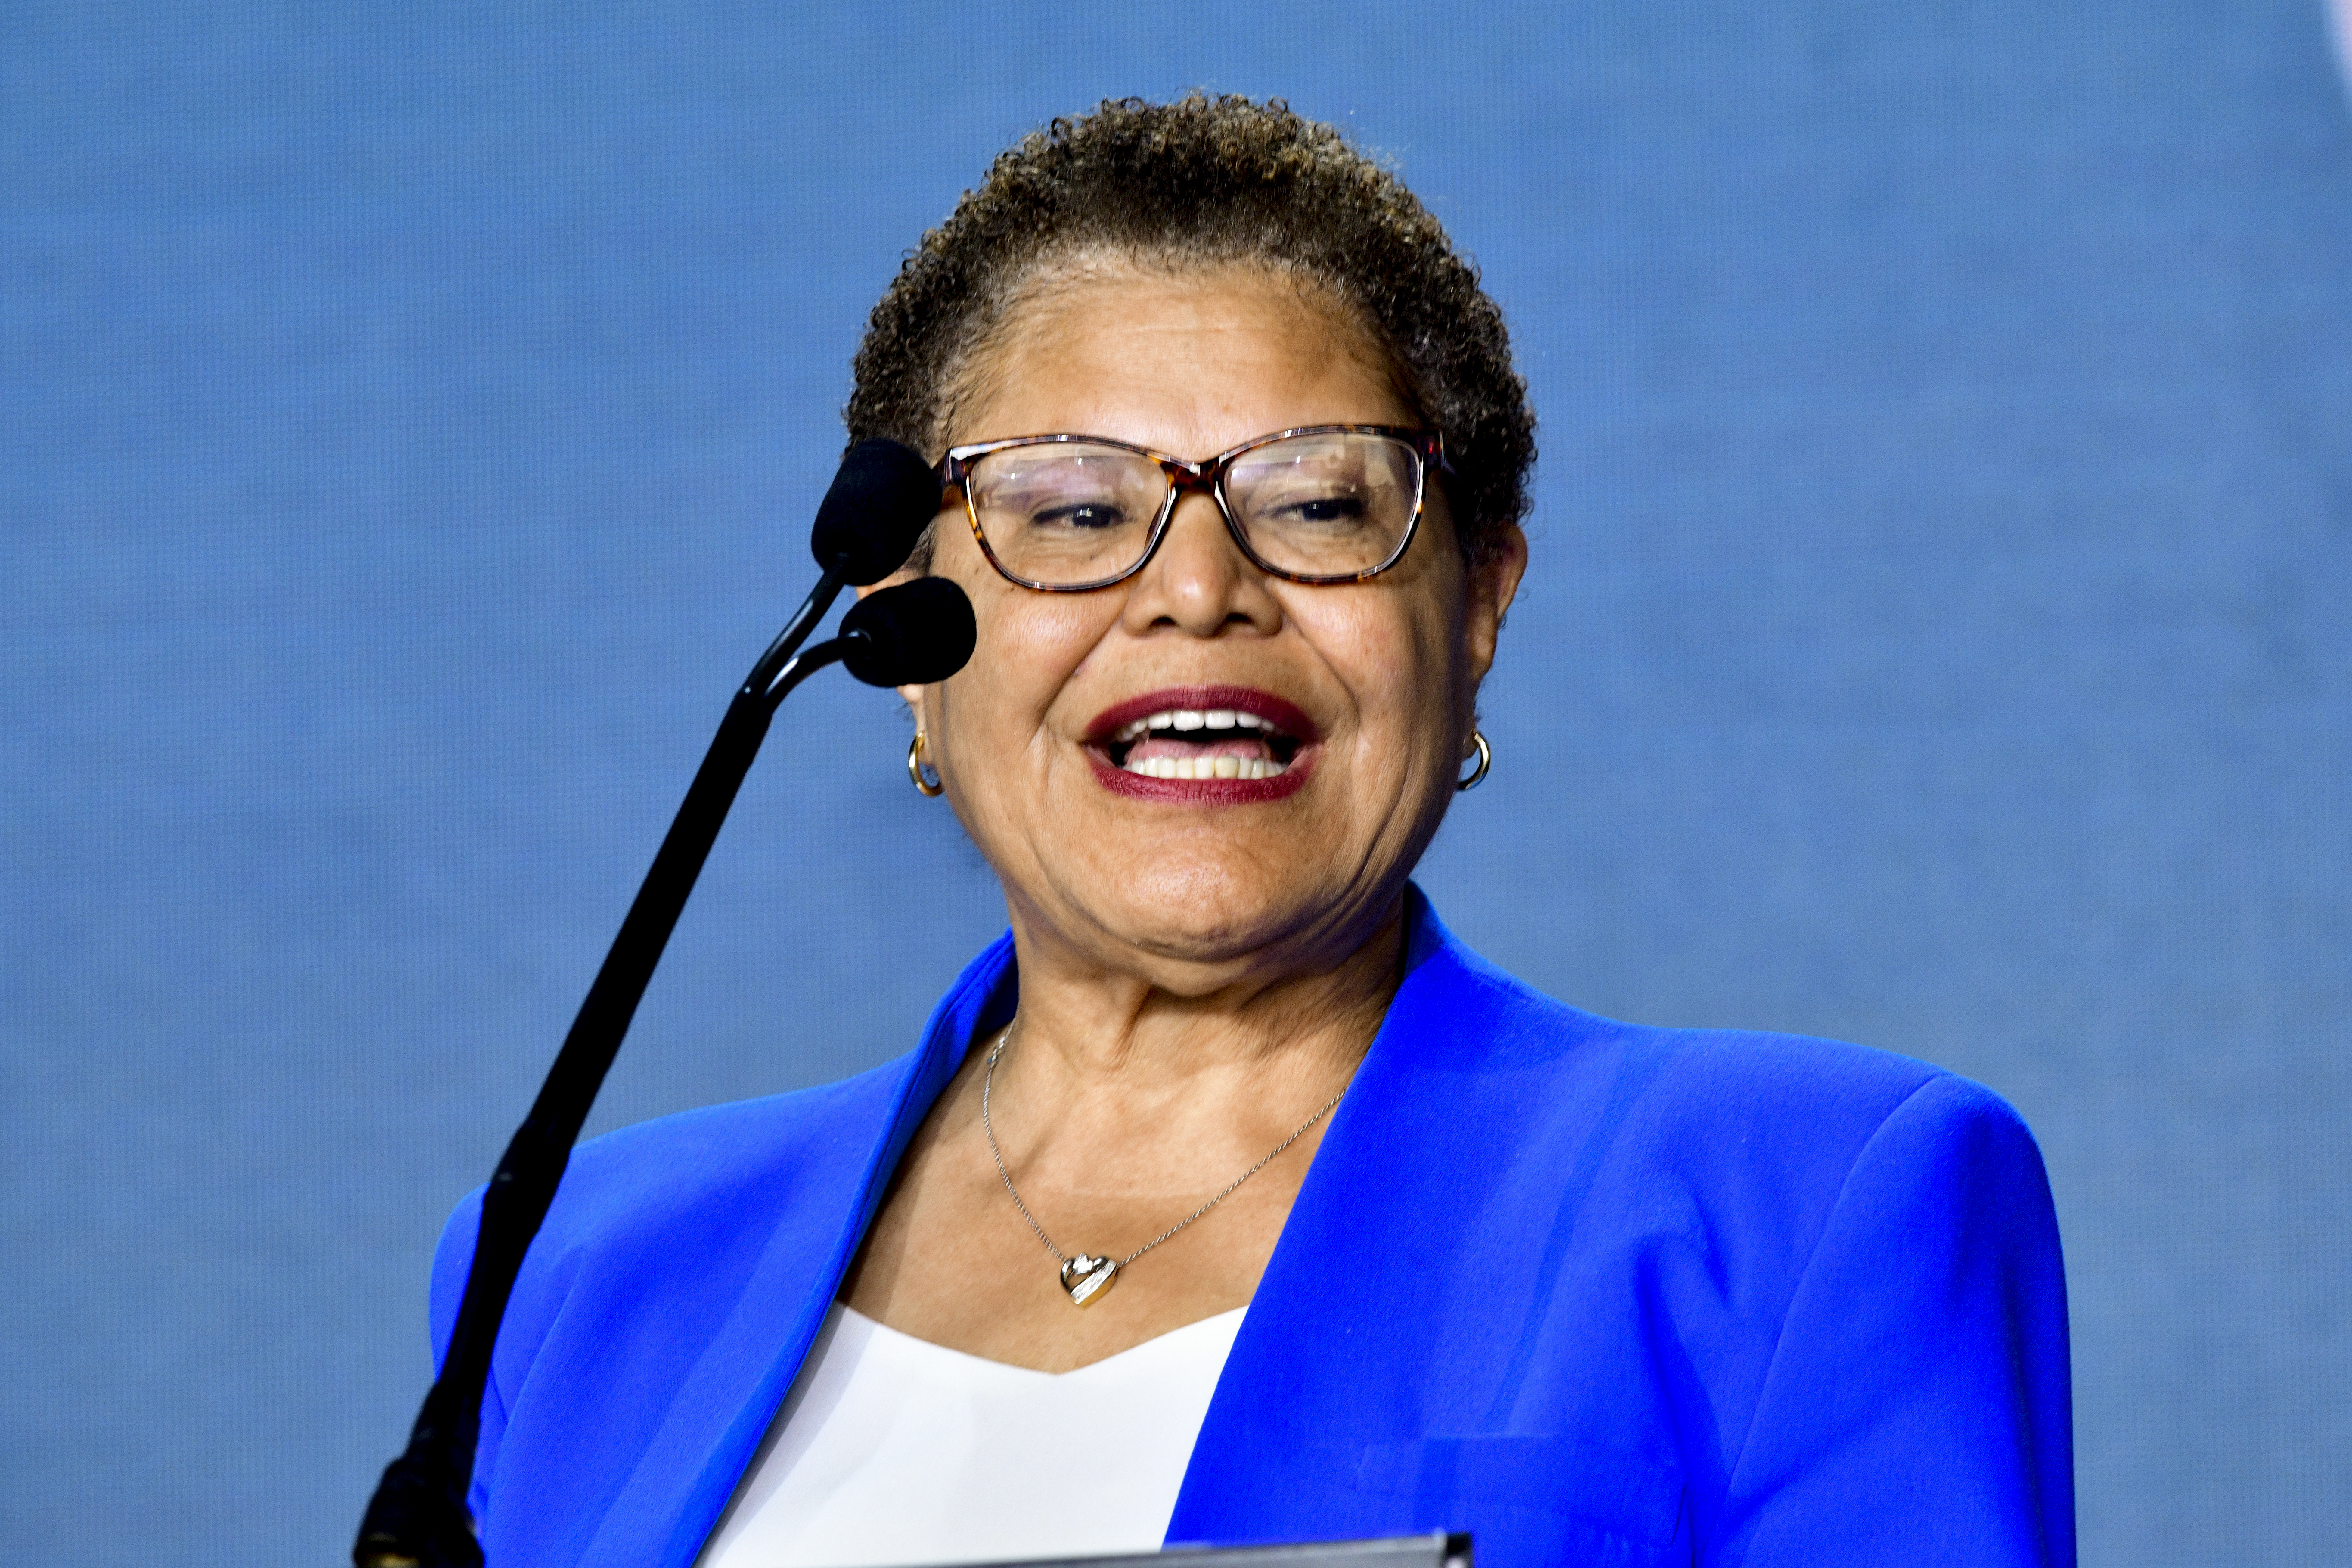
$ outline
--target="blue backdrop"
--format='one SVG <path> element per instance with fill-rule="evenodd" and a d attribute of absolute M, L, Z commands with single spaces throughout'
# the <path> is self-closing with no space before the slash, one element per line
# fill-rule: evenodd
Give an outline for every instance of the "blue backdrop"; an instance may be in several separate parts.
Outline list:
<path fill-rule="evenodd" d="M 17 1562 L 333 1563 L 425 1384 L 424 1274 L 443 1214 L 486 1171 L 545 1066 L 734 682 L 810 580 L 804 523 L 831 470 L 852 345 L 899 255 L 1015 133 L 1110 93 L 1278 93 L 1390 157 L 1475 257 L 1511 318 L 1543 425 L 1533 566 L 1486 702 L 1495 775 L 1460 805 L 1423 873 L 1447 919 L 1494 959 L 1580 1005 L 1648 1021 L 1801 1029 L 1913 1052 L 1990 1083 L 2026 1112 L 2049 1155 L 2073 1272 L 2083 1544 L 2095 1565 L 2352 1560 L 2352 124 L 2320 0 L 1583 1 L 1538 6 L 698 5 L 0 3 L 0 1535 Z M 895 1055 L 1003 910 L 947 814 L 907 788 L 894 700 L 835 678 L 806 691 L 770 742 L 608 1089 L 598 1125 L 832 1078 Z"/>

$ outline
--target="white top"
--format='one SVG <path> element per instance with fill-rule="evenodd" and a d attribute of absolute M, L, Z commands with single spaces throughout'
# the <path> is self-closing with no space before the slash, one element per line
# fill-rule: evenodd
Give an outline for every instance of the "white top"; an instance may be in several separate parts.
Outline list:
<path fill-rule="evenodd" d="M 1161 1546 L 1200 1427 L 1246 1308 L 1198 1321 L 1068 1373 L 1053 1374 L 991 1361 L 908 1336 L 835 1303 L 793 1388 L 698 1561 L 701 1568 L 849 1568 L 1155 1552 Z"/>

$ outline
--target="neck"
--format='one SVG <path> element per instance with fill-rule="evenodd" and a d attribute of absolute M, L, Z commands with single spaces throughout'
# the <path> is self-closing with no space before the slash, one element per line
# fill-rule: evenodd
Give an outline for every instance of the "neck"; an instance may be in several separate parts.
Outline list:
<path fill-rule="evenodd" d="M 1166 974 L 1146 962 L 1127 967 L 1073 949 L 1013 922 L 1022 990 L 1014 1053 L 1008 1053 L 1006 1071 L 1019 1071 L 1030 1098 L 1069 1103 L 1108 1094 L 1121 1099 L 1256 1091 L 1282 1081 L 1343 1082 L 1371 1043 L 1401 978 L 1404 939 L 1402 889 L 1370 918 L 1307 952 L 1256 956 L 1226 973 Z"/>

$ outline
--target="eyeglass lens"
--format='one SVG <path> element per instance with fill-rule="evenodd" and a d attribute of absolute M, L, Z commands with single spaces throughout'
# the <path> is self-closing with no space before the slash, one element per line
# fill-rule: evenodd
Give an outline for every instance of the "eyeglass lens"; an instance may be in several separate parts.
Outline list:
<path fill-rule="evenodd" d="M 1276 572 L 1305 577 L 1353 577 L 1388 563 L 1408 534 L 1420 490 L 1420 457 L 1408 443 L 1394 437 L 1357 432 L 1326 432 L 1290 437 L 1251 448 L 1234 459 L 1223 479 L 1225 500 L 1252 552 Z M 1159 463 L 1147 456 L 1114 447 L 1068 441 L 1008 447 L 978 458 L 970 469 L 971 494 L 980 531 L 1003 568 L 1016 577 L 1048 585 L 1092 584 L 1118 577 L 1141 561 L 1172 483 Z"/>

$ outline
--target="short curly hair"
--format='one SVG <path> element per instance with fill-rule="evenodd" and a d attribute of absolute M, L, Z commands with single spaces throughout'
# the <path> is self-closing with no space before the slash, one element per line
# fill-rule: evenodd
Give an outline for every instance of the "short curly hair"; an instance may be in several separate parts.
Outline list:
<path fill-rule="evenodd" d="M 1391 172 L 1350 147 L 1333 127 L 1297 116 L 1282 100 L 1193 94 L 1165 104 L 1121 99 L 1030 134 L 995 159 L 984 180 L 909 254 L 874 311 L 854 362 L 855 388 L 844 415 L 851 441 L 885 436 L 935 456 L 947 445 L 957 402 L 993 340 L 1059 263 L 1101 252 L 1155 267 L 1259 265 L 1309 284 L 1357 318 L 1381 347 L 1415 417 L 1443 430 L 1453 474 L 1447 488 L 1465 557 L 1475 564 L 1528 510 L 1535 424 L 1501 312 L 1436 220 Z"/>

